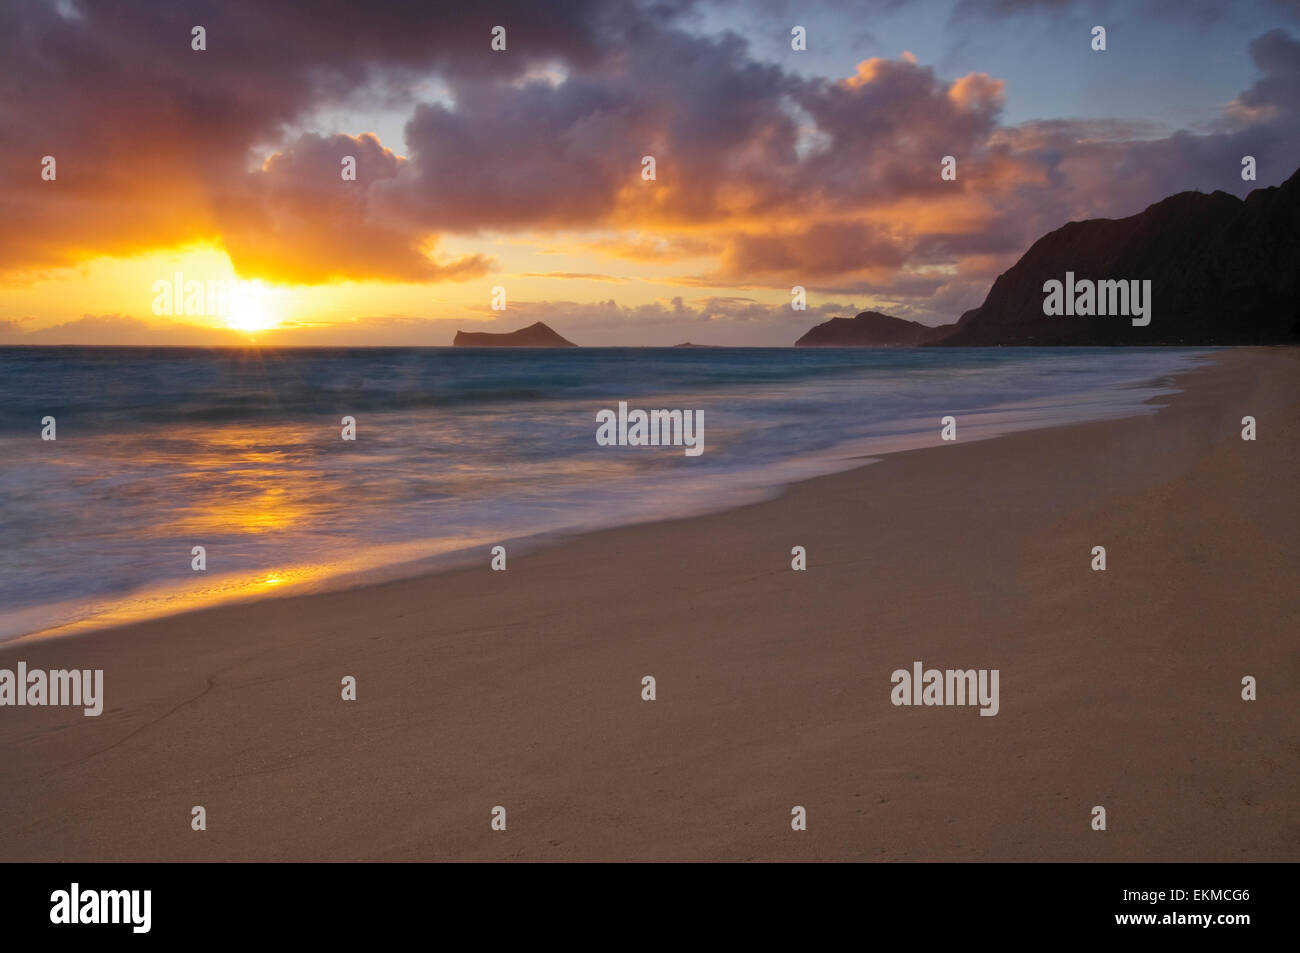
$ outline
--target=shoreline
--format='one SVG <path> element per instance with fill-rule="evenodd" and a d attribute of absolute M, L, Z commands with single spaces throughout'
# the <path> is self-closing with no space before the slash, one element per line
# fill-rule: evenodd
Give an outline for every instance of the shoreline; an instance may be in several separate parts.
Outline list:
<path fill-rule="evenodd" d="M 737 474 L 724 497 L 691 501 L 670 515 L 633 513 L 593 521 L 584 515 L 578 522 L 517 536 L 489 537 L 441 551 L 442 539 L 397 540 L 365 546 L 350 563 L 275 563 L 254 569 L 205 575 L 198 590 L 179 578 L 158 581 L 94 604 L 82 596 L 54 605 L 34 605 L 14 613 L 40 618 L 60 609 L 67 613 L 90 612 L 81 618 L 0 637 L 0 645 L 97 634 L 144 622 L 182 617 L 212 609 L 363 588 L 475 567 L 492 546 L 505 546 L 509 553 L 526 553 L 578 539 L 591 533 L 719 514 L 780 497 L 794 485 L 875 464 L 893 454 L 943 445 L 934 426 L 918 431 L 919 420 L 899 418 L 892 423 L 904 429 L 894 433 L 855 438 Z M 1169 382 L 1188 372 L 1162 370 L 1118 384 L 959 411 L 963 444 L 1030 430 L 1056 428 L 1158 412 L 1157 399 L 1171 393 Z M 1195 352 L 1193 373 L 1211 363 L 1219 350 L 1208 348 L 1178 348 Z M 1081 399 L 1092 408 L 1079 413 L 1065 411 Z M 1136 397 L 1116 398 L 1125 391 L 1147 392 L 1139 404 Z M 422 550 L 424 554 L 412 557 L 405 554 Z"/>
<path fill-rule="evenodd" d="M 1296 446 L 1300 446 L 1300 352 L 1288 347 L 1216 350 L 1149 414 L 1010 433 L 995 439 L 916 449 L 788 485 L 776 497 L 715 513 L 597 530 L 512 556 L 504 574 L 480 565 L 355 587 L 208 608 L 110 629 L 0 643 L 0 667 L 104 668 L 105 714 L 86 719 L 80 709 L 0 708 L 0 737 L 10 755 L 0 766 L 0 860 L 1300 860 L 1297 622 Z M 927 666 L 1001 669 L 1001 712 L 986 719 L 970 709 L 892 707 L 889 673 L 919 660 Z M 1239 699 L 1240 675 L 1259 677 L 1259 701 Z M 1244 413 L 1260 419 L 1258 441 L 1239 439 Z M 488 829 L 493 805 L 509 807 L 507 831 Z M 791 806 L 807 806 L 808 831 L 790 831 Z M 1106 544 L 1107 572 L 1089 570 L 1089 550 Z M 1092 832 L 1089 811 L 1106 804 L 1110 829 Z M 208 831 L 190 831 L 191 806 L 207 808 Z M 808 571 L 790 571 L 793 545 L 808 548 Z M 340 700 L 341 676 L 356 677 L 358 701 Z M 641 678 L 656 677 L 658 698 L 641 701 Z"/>

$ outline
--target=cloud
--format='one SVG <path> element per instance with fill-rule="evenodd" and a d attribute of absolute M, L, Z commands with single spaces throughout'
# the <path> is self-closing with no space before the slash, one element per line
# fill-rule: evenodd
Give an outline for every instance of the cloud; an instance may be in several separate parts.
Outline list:
<path fill-rule="evenodd" d="M 1300 100 L 1300 40 L 1279 29 L 1274 29 L 1256 38 L 1250 45 L 1250 54 L 1257 67 L 1264 75 L 1238 97 L 1233 106 L 1250 112 L 1248 118 L 1273 120 L 1285 113 L 1293 116 Z"/>
<path fill-rule="evenodd" d="M 806 311 L 794 311 L 788 303 L 770 304 L 742 296 L 707 296 L 690 300 L 680 296 L 636 306 L 619 305 L 614 298 L 596 302 L 556 301 L 512 302 L 507 316 L 495 315 L 485 324 L 476 324 L 472 330 L 512 330 L 541 320 L 567 338 L 583 346 L 616 346 L 633 342 L 642 346 L 671 346 L 688 340 L 692 343 L 741 346 L 789 346 L 810 327 L 834 316 L 850 316 L 865 309 L 852 302 L 812 302 Z"/>
<path fill-rule="evenodd" d="M 623 277 L 594 273 L 566 272 L 527 272 L 522 274 L 523 277 L 574 280 L 591 280 L 618 283 L 625 283 L 630 280 Z"/>
<path fill-rule="evenodd" d="M 722 257 L 718 280 L 769 280 L 779 276 L 784 283 L 806 281 L 850 274 L 876 273 L 885 276 L 902 266 L 906 258 L 905 248 L 882 230 L 861 222 L 818 223 L 790 233 L 738 234 L 732 239 Z"/>
<path fill-rule="evenodd" d="M 149 322 L 119 314 L 85 315 L 78 319 L 38 329 L 27 330 L 24 323 L 14 320 L 0 321 L 0 345 L 73 345 L 168 346 L 215 346 L 245 344 L 247 339 L 226 329 L 175 322 Z"/>
<path fill-rule="evenodd" d="M 538 63 L 560 60 L 580 66 L 609 55 L 609 34 L 644 15 L 635 4 L 581 0 L 546 6 L 527 0 L 498 0 L 489 13 L 454 5 L 431 6 L 423 0 L 304 4 L 267 0 L 103 0 L 68 0 L 62 6 L 40 0 L 8 0 L 0 6 L 0 144 L 0 259 L 8 272 L 72 265 L 88 254 L 126 255 L 201 241 L 223 242 L 227 226 L 251 277 L 333 278 L 367 236 L 398 254 L 400 272 L 427 278 L 460 277 L 478 263 L 424 264 L 413 256 L 432 236 L 380 231 L 358 237 L 355 209 L 342 202 L 313 222 L 332 232 L 318 241 L 345 250 L 320 270 L 295 257 L 285 240 L 301 233 L 302 209 L 275 208 L 284 184 L 250 185 L 246 176 L 288 126 L 324 107 L 344 107 L 378 88 L 406 90 L 428 75 L 490 76 L 493 83 L 524 74 Z M 509 23 L 513 44 L 505 55 L 490 51 L 490 29 L 498 23 Z M 310 162 L 311 142 L 300 142 L 284 154 L 291 165 Z M 191 28 L 198 23 L 207 31 L 207 51 L 191 49 Z M 57 179 L 42 181 L 40 158 L 55 156 Z M 260 218 L 280 227 L 258 238 L 252 224 Z M 363 277 L 368 257 L 349 276 Z M 313 190 L 326 195 L 326 181 L 319 180 Z"/>
<path fill-rule="evenodd" d="M 226 249 L 240 277 L 295 283 L 367 280 L 446 282 L 479 279 L 497 266 L 489 255 L 445 256 L 447 236 L 571 234 L 574 248 L 636 262 L 707 261 L 665 281 L 726 287 L 790 287 L 896 296 L 897 306 L 935 323 L 983 295 L 978 280 L 1011 262 L 1033 239 L 1073 218 L 1129 215 L 1175 190 L 1248 189 L 1237 177 L 1241 155 L 1256 155 L 1264 182 L 1285 179 L 1300 154 L 1300 41 L 1283 29 L 1262 32 L 1248 49 L 1259 75 L 1205 134 L 1099 120 L 1003 124 L 1004 82 L 986 71 L 946 79 L 911 56 L 866 58 L 844 77 L 809 76 L 757 58 L 744 37 L 698 28 L 715 6 L 700 0 L 580 0 L 552 5 L 525 0 L 432 8 L 423 0 L 303 5 L 262 0 L 112 0 L 76 3 L 77 16 L 40 0 L 14 0 L 0 6 L 0 266 L 11 278 L 104 255 L 124 256 L 201 241 Z M 312 116 L 354 114 L 376 99 L 407 114 L 404 148 L 360 130 L 301 129 Z M 955 18 L 1038 15 L 1047 5 L 1026 0 L 963 1 Z M 509 50 L 491 52 L 490 29 L 507 25 Z M 949 154 L 957 159 L 958 179 L 942 181 L 938 162 Z M 55 155 L 59 177 L 42 181 L 39 159 Z M 207 51 L 189 47 L 193 24 L 207 28 Z M 356 181 L 339 176 L 343 156 L 357 159 Z M 641 178 L 645 155 L 655 157 L 656 179 Z M 593 279 L 589 271 L 544 273 Z M 861 8 L 892 12 L 893 2 Z"/>
<path fill-rule="evenodd" d="M 464 280 L 483 276 L 491 266 L 491 259 L 476 255 L 441 263 L 432 258 L 433 238 L 395 225 L 384 210 L 383 191 L 399 174 L 406 163 L 369 133 L 358 136 L 304 134 L 285 150 L 271 155 L 257 172 L 251 173 L 221 198 L 216 217 L 233 266 L 238 274 L 271 275 L 284 282 L 313 283 L 356 277 L 381 280 L 412 281 Z M 350 160 L 354 179 L 344 179 L 344 164 Z"/>
<path fill-rule="evenodd" d="M 1127 0 L 958 0 L 952 10 L 951 21 L 958 22 L 982 19 L 994 21 L 1008 18 L 1038 15 L 1047 15 L 1057 18 L 1084 14 L 1095 22 L 1102 22 L 1101 18 L 1134 13 L 1133 4 Z M 1232 8 L 1237 5 L 1219 0 L 1146 0 L 1140 9 L 1143 14 L 1165 20 L 1179 19 L 1203 25 L 1211 25 L 1241 12 Z M 1295 0 L 1267 0 L 1262 6 L 1272 14 L 1300 18 L 1300 4 Z M 1251 8 L 1251 14 L 1259 12 Z"/>
<path fill-rule="evenodd" d="M 682 342 L 688 334 L 695 343 L 786 347 L 811 326 L 833 316 L 850 316 L 865 308 L 851 302 L 815 302 L 805 311 L 793 311 L 788 304 L 769 304 L 741 296 L 708 296 L 690 300 L 680 297 L 635 306 L 619 305 L 614 299 L 592 302 L 549 300 L 511 302 L 508 313 L 485 311 L 480 321 L 403 315 L 373 315 L 325 324 L 290 322 L 251 337 L 231 329 L 167 321 L 146 321 L 117 314 L 93 315 L 36 330 L 25 330 L 25 321 L 0 319 L 0 346 L 35 345 L 246 347 L 253 343 L 269 346 L 449 346 L 457 330 L 506 332 L 543 320 L 566 337 L 585 346 L 621 345 L 666 346 Z"/>

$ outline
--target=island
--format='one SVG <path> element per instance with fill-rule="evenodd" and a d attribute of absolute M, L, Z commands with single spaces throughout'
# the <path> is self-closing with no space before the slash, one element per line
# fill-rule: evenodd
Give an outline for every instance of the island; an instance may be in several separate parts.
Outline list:
<path fill-rule="evenodd" d="M 517 347 L 540 348 L 575 347 L 579 346 L 564 338 L 544 323 L 539 321 L 527 327 L 510 332 L 473 332 L 457 331 L 453 341 L 454 347 Z"/>

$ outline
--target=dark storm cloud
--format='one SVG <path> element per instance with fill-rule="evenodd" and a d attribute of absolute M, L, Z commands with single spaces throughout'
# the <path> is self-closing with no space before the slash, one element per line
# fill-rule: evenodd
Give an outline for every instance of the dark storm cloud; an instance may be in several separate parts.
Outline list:
<path fill-rule="evenodd" d="M 644 15 L 633 4 L 572 0 L 559 4 L 506 0 L 482 7 L 403 0 L 323 0 L 310 4 L 249 0 L 59 0 L 8 0 L 0 6 L 0 243 L 0 258 L 8 270 L 74 263 L 87 252 L 121 254 L 198 239 L 220 239 L 220 222 L 212 203 L 237 201 L 255 144 L 276 140 L 286 124 L 322 106 L 345 103 L 367 84 L 440 71 L 449 75 L 511 77 L 551 58 L 586 65 L 611 49 L 605 31 L 619 32 Z M 510 49 L 503 54 L 490 51 L 490 29 L 507 24 Z M 40 160 L 47 154 L 57 159 L 57 182 L 40 180 Z M 206 29 L 206 52 L 191 50 L 191 28 Z M 275 254 L 264 250 L 257 259 L 270 264 Z"/>

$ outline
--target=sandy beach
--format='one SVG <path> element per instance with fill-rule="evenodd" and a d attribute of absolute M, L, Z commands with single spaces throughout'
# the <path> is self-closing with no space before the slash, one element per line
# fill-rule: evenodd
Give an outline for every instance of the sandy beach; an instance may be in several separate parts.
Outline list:
<path fill-rule="evenodd" d="M 0 667 L 104 669 L 104 714 L 86 718 L 78 707 L 0 709 L 0 861 L 393 860 L 1300 861 L 1300 501 L 1300 352 L 1287 348 L 1218 351 L 1204 368 L 1180 377 L 1159 413 L 892 454 L 869 466 L 797 484 L 774 500 L 714 515 L 599 532 L 514 556 L 503 574 L 482 566 L 363 588 L 217 608 L 90 634 L 0 644 Z M 1000 670 L 1000 712 L 982 718 L 975 707 L 894 707 L 890 674 L 913 665 Z M 807 547 L 808 571 L 791 571 L 793 546 Z M 1258 701 L 1241 700 L 1243 676 L 1258 678 Z M 1258 440 L 1241 440 L 1242 416 L 1257 418 Z M 807 831 L 791 830 L 793 806 L 807 808 Z M 357 701 L 341 700 L 340 680 L 356 677 Z M 1107 808 L 1107 830 L 1091 830 L 1093 806 Z M 1089 568 L 1096 545 L 1106 547 L 1107 571 Z M 206 808 L 207 830 L 191 830 L 193 806 Z M 491 830 L 491 810 L 506 807 L 507 830 Z M 656 678 L 657 699 L 641 700 L 643 676 Z"/>

